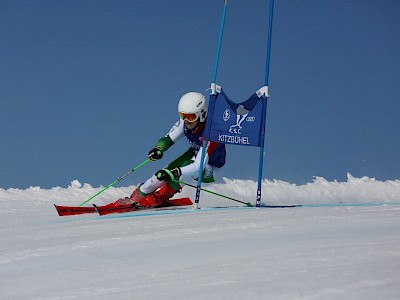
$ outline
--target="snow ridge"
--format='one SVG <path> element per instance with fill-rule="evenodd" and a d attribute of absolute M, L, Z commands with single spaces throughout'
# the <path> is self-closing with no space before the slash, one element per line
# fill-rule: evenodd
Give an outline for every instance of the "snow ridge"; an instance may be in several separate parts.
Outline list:
<path fill-rule="evenodd" d="M 264 179 L 262 183 L 262 204 L 286 205 L 295 204 L 315 204 L 376 203 L 388 204 L 393 203 L 400 204 L 400 179 L 381 181 L 365 176 L 358 179 L 347 172 L 347 182 L 329 181 L 322 177 L 315 176 L 313 181 L 302 185 L 298 185 L 276 179 L 272 180 Z M 65 204 L 79 204 L 101 190 L 105 186 L 94 187 L 87 183 L 83 184 L 75 179 L 70 184 L 67 188 L 57 187 L 46 189 L 35 186 L 24 189 L 13 188 L 5 189 L 0 188 L 0 201 L 12 200 L 19 201 L 27 201 L 40 203 L 47 202 Z M 223 183 L 202 186 L 207 189 L 243 201 L 254 203 L 256 197 L 257 181 L 223 178 Z M 94 199 L 94 203 L 104 204 L 117 199 L 131 194 L 136 186 L 112 187 Z M 202 191 L 201 202 L 206 205 L 225 205 L 233 202 Z M 178 197 L 189 197 L 194 198 L 195 192 L 192 187 L 185 187 Z"/>

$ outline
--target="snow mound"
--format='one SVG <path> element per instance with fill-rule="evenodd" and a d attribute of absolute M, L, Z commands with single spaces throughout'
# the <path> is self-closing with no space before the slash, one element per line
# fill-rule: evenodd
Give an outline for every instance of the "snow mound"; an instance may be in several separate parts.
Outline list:
<path fill-rule="evenodd" d="M 313 181 L 302 185 L 298 185 L 275 179 L 271 180 L 263 179 L 262 184 L 262 204 L 286 205 L 295 204 L 333 204 L 356 203 L 400 203 L 400 179 L 381 181 L 365 176 L 358 179 L 347 172 L 347 182 L 329 181 L 322 177 L 314 176 Z M 78 179 L 74 179 L 67 188 L 55 187 L 46 190 L 33 185 L 27 189 L 12 188 L 8 189 L 0 189 L 0 201 L 8 200 L 57 203 L 68 205 L 77 205 L 102 190 L 104 186 L 94 187 L 87 183 L 82 184 Z M 252 180 L 247 180 L 223 178 L 223 183 L 208 185 L 204 184 L 202 188 L 243 201 L 254 203 L 256 198 L 257 182 Z M 108 203 L 117 199 L 130 195 L 136 186 L 112 187 L 102 193 L 93 200 L 96 203 Z M 206 192 L 201 192 L 201 201 L 202 205 L 225 205 L 233 202 Z M 185 187 L 178 197 L 188 196 L 194 199 L 195 191 L 192 187 Z"/>

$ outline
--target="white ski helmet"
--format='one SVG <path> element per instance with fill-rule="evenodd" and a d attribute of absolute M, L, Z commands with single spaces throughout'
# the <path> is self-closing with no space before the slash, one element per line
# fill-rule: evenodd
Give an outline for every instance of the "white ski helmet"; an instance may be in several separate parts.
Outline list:
<path fill-rule="evenodd" d="M 207 102 L 206 97 L 202 94 L 198 92 L 188 92 L 181 97 L 178 106 L 178 111 L 182 119 L 186 119 L 191 122 L 199 119 L 200 122 L 204 122 L 206 118 L 207 114 Z"/>

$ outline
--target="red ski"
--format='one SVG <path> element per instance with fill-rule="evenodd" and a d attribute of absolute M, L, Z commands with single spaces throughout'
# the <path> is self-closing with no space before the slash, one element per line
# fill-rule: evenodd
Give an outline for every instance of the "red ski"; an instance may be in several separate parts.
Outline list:
<path fill-rule="evenodd" d="M 54 204 L 55 207 L 60 217 L 61 216 L 75 215 L 91 213 L 96 213 L 96 209 L 92 206 L 93 207 L 84 207 L 76 206 L 78 207 L 70 206 L 59 206 Z"/>
<path fill-rule="evenodd" d="M 114 213 L 124 213 L 133 211 L 138 210 L 144 210 L 149 208 L 136 208 L 133 204 L 125 205 L 115 205 L 112 203 L 107 205 L 101 206 L 96 206 L 96 205 L 88 207 L 72 206 L 59 206 L 54 204 L 59 216 L 66 216 L 83 214 L 94 213 L 98 212 L 100 215 L 104 215 Z M 168 205 L 162 207 L 175 206 L 186 206 L 194 204 L 189 198 L 179 198 L 177 199 L 172 199 L 168 201 Z"/>
<path fill-rule="evenodd" d="M 186 197 L 187 198 L 183 198 L 171 199 L 167 202 L 169 202 L 169 206 L 186 206 L 193 205 L 193 203 L 190 198 Z"/>
<path fill-rule="evenodd" d="M 122 205 L 115 206 L 115 205 L 110 204 L 108 205 L 102 206 L 98 206 L 94 205 L 95 208 L 99 215 L 103 215 L 115 213 L 123 213 L 130 212 L 138 210 L 142 210 L 151 209 L 149 208 L 136 207 L 134 204 Z M 180 206 L 188 206 L 193 204 L 193 203 L 190 198 L 179 198 L 177 199 L 172 199 L 168 201 L 168 205 L 163 206 L 161 207 Z"/>
<path fill-rule="evenodd" d="M 138 209 L 132 204 L 122 205 L 117 205 L 109 204 L 111 205 L 98 206 L 94 204 L 93 205 L 95 209 L 99 215 L 103 215 L 115 213 L 124 213 L 134 211 Z"/>

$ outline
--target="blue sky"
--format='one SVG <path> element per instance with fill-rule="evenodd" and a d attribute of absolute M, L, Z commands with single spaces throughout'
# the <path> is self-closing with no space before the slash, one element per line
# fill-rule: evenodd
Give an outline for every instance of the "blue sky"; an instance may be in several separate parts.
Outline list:
<path fill-rule="evenodd" d="M 181 95 L 188 91 L 205 91 L 211 82 L 223 3 L 219 0 L 121 1 L 4 1 L 0 1 L 0 137 L 0 188 L 39 186 L 43 187 L 66 186 L 74 179 L 97 186 L 108 184 L 146 159 L 148 150 L 164 135 L 178 118 L 177 103 Z M 329 180 L 346 180 L 347 171 L 358 177 L 367 176 L 383 180 L 400 178 L 400 38 L 400 3 L 396 1 L 316 1 L 276 0 L 275 4 L 270 73 L 270 97 L 268 106 L 264 168 L 264 176 L 299 184 L 311 181 L 314 176 L 322 176 Z M 231 99 L 242 102 L 264 84 L 265 60 L 269 1 L 245 1 L 231 0 L 228 4 L 223 42 L 217 79 Z M 256 180 L 258 173 L 258 148 L 228 146 L 228 162 L 220 176 Z M 142 181 L 182 152 L 187 146 L 183 140 L 168 151 L 163 161 L 146 165 L 124 180 L 121 185 L 135 184 Z"/>

